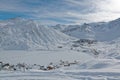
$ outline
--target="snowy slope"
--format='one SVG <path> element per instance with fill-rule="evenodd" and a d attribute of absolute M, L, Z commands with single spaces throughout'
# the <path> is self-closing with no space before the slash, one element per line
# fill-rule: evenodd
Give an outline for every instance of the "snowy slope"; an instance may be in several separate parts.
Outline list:
<path fill-rule="evenodd" d="M 66 25 L 65 25 L 58 24 L 54 26 L 50 26 L 53 27 L 55 29 L 60 30 L 58 31 L 63 31 L 69 27 Z"/>
<path fill-rule="evenodd" d="M 90 39 L 94 39 L 100 41 L 110 41 L 120 37 L 120 33 L 119 35 L 120 29 L 120 18 L 109 22 L 104 22 L 92 23 L 86 24 L 86 23 L 82 25 L 68 25 L 68 26 L 63 29 L 65 30 L 57 28 L 57 30 L 59 30 L 71 36 L 79 38 Z M 61 25 L 57 26 L 60 27 L 60 26 Z"/>
<path fill-rule="evenodd" d="M 10 19 L 5 21 L 1 21 L 0 24 L 0 49 L 11 50 L 19 50 L 36 49 L 49 49 L 55 47 L 55 45 L 58 45 L 62 43 L 66 43 L 65 42 L 70 40 L 71 38 L 68 36 L 58 31 L 48 27 L 47 26 L 39 25 L 35 22 L 31 20 L 28 20 L 20 18 L 13 18 L 15 19 Z"/>

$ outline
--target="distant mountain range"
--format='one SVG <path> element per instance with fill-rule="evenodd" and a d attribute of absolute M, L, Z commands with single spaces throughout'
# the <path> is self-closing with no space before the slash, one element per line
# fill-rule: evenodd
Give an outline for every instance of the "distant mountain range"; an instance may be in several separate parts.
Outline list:
<path fill-rule="evenodd" d="M 55 26 L 53 26 L 53 28 L 58 30 L 64 33 L 73 37 L 79 38 L 82 39 L 92 39 L 100 41 L 110 41 L 120 37 L 120 18 L 109 22 L 105 22 L 91 23 L 85 23 L 82 25 L 61 25 L 59 24 Z"/>
<path fill-rule="evenodd" d="M 60 48 L 61 45 L 65 45 L 72 41 L 76 39 L 88 39 L 100 41 L 113 41 L 117 40 L 117 42 L 119 42 L 120 34 L 120 18 L 109 22 L 104 22 L 92 23 L 88 23 L 90 24 L 85 23 L 82 25 L 60 25 L 60 24 L 53 26 L 49 27 L 47 26 L 41 25 L 32 20 L 25 19 L 21 18 L 12 18 L 14 19 L 3 20 L 5 21 L 0 21 L 0 49 L 5 50 L 46 50 Z"/>

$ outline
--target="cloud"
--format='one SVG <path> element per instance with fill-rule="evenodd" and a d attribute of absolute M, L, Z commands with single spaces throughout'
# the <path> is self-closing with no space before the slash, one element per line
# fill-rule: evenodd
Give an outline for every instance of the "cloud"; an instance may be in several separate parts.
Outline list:
<path fill-rule="evenodd" d="M 10 1 L 4 0 L 0 0 L 0 11 L 16 11 L 17 10 L 18 12 L 21 7 L 18 5 L 19 1 L 15 0 L 8 0 Z"/>
<path fill-rule="evenodd" d="M 10 12 L 16 14 L 20 14 L 25 16 L 29 16 L 29 18 L 36 20 L 40 22 L 40 21 L 44 24 L 55 24 L 59 23 L 68 24 L 78 24 L 86 22 L 94 22 L 103 21 L 107 21 L 120 17 L 120 12 L 119 7 L 120 9 L 119 3 L 120 5 L 120 0 L 0 0 L 0 12 L 8 12 L 8 16 Z"/>
<path fill-rule="evenodd" d="M 91 23 L 89 22 L 95 22 L 106 21 L 104 22 L 109 21 L 115 19 L 119 17 L 120 17 L 120 14 L 119 13 L 113 14 L 115 13 L 107 12 L 108 13 L 104 12 L 98 12 L 94 13 L 83 14 L 77 13 L 69 13 L 68 12 L 69 16 L 76 17 L 79 19 L 75 20 L 75 23 L 79 23 L 78 24 L 87 22 Z M 108 16 L 108 14 L 109 14 L 109 15 Z"/>
<path fill-rule="evenodd" d="M 99 4 L 98 6 L 101 11 L 103 11 L 115 13 L 120 13 L 120 0 L 104 0 L 106 1 L 102 1 L 100 6 Z"/>

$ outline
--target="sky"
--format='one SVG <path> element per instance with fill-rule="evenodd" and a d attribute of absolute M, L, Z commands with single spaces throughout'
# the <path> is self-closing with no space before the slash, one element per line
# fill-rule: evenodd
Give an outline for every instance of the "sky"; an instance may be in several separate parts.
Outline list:
<path fill-rule="evenodd" d="M 36 21 L 41 23 L 42 24 L 48 25 L 55 24 L 79 24 L 93 22 L 108 21 L 113 20 L 119 18 L 120 18 L 120 0 L 0 0 L 0 20 L 3 20 L 11 18 L 20 17 L 30 19 L 32 19 Z"/>

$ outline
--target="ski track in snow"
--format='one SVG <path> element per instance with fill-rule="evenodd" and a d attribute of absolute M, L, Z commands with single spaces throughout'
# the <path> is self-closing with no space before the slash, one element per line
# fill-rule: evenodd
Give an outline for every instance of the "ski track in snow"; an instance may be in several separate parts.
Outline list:
<path fill-rule="evenodd" d="M 87 70 L 83 71 L 85 70 L 80 71 L 82 70 L 76 71 L 73 70 L 69 71 L 64 70 L 60 71 L 62 70 L 59 70 L 55 71 L 37 71 L 33 72 L 35 71 L 21 72 L 8 72 L 10 71 L 6 72 L 0 72 L 0 80 L 120 80 L 120 72 L 112 72 L 112 71 L 110 72 L 98 70 L 96 71 Z"/>

